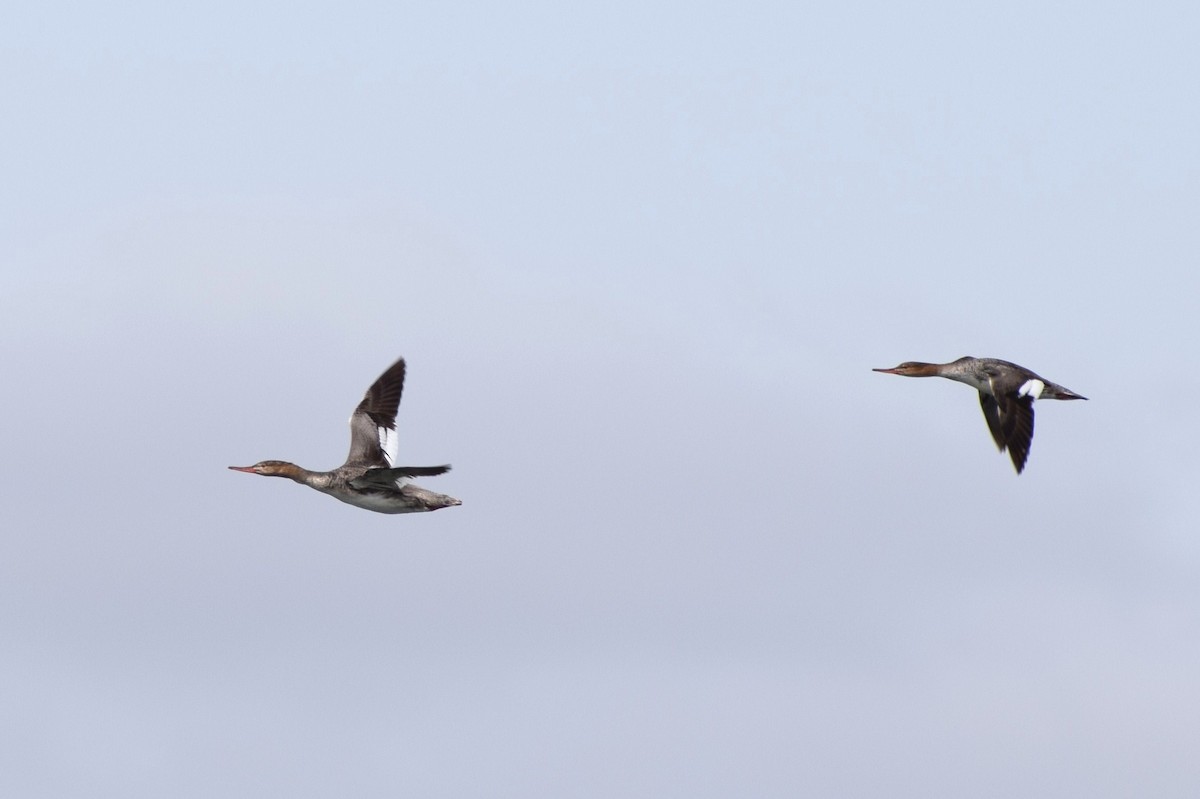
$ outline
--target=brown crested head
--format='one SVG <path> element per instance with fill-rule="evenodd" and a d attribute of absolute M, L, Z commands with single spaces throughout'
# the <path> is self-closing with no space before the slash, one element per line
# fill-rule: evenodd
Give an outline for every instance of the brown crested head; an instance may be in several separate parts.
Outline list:
<path fill-rule="evenodd" d="M 257 463 L 251 466 L 239 467 L 241 466 L 229 466 L 228 468 L 232 470 L 268 476 L 272 476 L 291 477 L 297 468 L 294 464 L 287 462 L 276 460 L 265 460 Z"/>
<path fill-rule="evenodd" d="M 923 362 L 904 362 L 893 368 L 874 368 L 873 371 L 889 374 L 894 374 L 904 376 L 929 376 L 937 374 L 937 365 Z"/>

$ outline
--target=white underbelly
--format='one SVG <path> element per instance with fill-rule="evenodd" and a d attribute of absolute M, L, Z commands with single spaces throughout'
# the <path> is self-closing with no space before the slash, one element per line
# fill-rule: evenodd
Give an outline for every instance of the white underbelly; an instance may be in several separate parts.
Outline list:
<path fill-rule="evenodd" d="M 376 512 L 388 514 L 423 512 L 429 510 L 424 505 L 415 503 L 408 503 L 393 497 L 369 493 L 356 493 L 348 494 L 339 492 L 330 494 L 337 499 L 351 505 Z"/>

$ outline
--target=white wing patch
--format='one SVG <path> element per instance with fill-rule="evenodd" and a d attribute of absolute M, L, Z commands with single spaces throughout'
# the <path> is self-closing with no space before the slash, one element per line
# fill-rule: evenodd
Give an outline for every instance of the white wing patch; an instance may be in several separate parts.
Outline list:
<path fill-rule="evenodd" d="M 388 463 L 394 465 L 397 451 L 397 438 L 396 431 L 382 426 L 377 429 L 379 440 L 379 444 Z"/>
<path fill-rule="evenodd" d="M 1035 378 L 1027 381 L 1021 386 L 1018 392 L 1019 397 L 1029 395 L 1035 400 L 1039 399 L 1045 387 L 1044 382 Z"/>

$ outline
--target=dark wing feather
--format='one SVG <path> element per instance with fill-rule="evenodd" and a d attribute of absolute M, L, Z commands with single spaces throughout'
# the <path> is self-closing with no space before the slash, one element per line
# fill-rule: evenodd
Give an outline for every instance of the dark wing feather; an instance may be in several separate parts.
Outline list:
<path fill-rule="evenodd" d="M 1034 431 L 1034 421 L 1033 398 L 1029 396 L 1020 397 L 1010 394 L 1001 396 L 999 408 L 1001 427 L 1004 440 L 1017 473 L 1021 473 L 1028 458 Z"/>
<path fill-rule="evenodd" d="M 999 450 L 1003 452 L 1006 446 L 1000 420 L 999 409 L 996 399 L 989 394 L 980 392 L 979 397 L 982 411 L 993 439 Z"/>
<path fill-rule="evenodd" d="M 402 357 L 386 370 L 370 387 L 352 415 L 350 422 L 351 430 L 351 445 L 347 463 L 377 464 L 385 467 L 389 463 L 380 444 L 379 428 L 395 430 L 395 422 L 404 384 L 406 368 L 405 362 Z"/>
<path fill-rule="evenodd" d="M 358 489 L 362 489 L 374 487 L 395 489 L 397 480 L 405 478 L 420 476 L 435 476 L 443 474 L 450 470 L 450 465 L 427 467 L 411 467 L 377 468 L 369 469 L 363 474 L 349 481 L 351 486 Z"/>

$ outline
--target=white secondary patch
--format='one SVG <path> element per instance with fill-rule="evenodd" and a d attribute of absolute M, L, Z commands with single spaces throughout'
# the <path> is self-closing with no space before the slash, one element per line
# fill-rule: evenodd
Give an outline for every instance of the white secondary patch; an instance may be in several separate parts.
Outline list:
<path fill-rule="evenodd" d="M 1030 379 L 1021 386 L 1018 392 L 1019 397 L 1028 395 L 1035 399 L 1039 399 L 1045 387 L 1044 382 L 1038 379 Z"/>
<path fill-rule="evenodd" d="M 380 427 L 377 429 L 380 446 L 389 464 L 394 464 L 397 447 L 397 436 L 395 431 L 384 427 Z"/>

